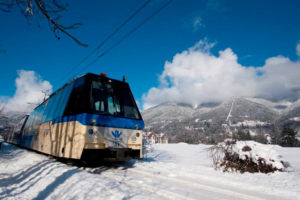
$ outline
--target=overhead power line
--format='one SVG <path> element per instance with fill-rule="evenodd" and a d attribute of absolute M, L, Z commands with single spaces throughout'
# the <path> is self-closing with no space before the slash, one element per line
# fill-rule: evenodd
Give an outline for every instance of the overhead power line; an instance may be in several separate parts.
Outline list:
<path fill-rule="evenodd" d="M 123 22 L 123 19 L 138 5 L 139 5 L 142 0 L 141 0 L 133 6 L 124 16 L 120 18 L 120 20 L 113 25 L 103 36 L 99 41 L 99 43 L 113 30 L 122 20 Z M 84 54 L 78 59 L 75 61 L 73 66 L 77 63 L 81 62 L 79 61 L 81 60 L 87 55 L 90 49 L 95 49 L 93 48 L 97 46 L 96 44 L 88 48 Z M 69 68 L 61 74 L 66 74 L 68 71 L 72 69 L 72 67 Z M 62 77 L 61 75 L 60 79 Z"/>
<path fill-rule="evenodd" d="M 127 23 L 139 12 L 152 0 L 149 0 L 144 4 L 134 13 L 123 23 L 111 34 L 99 45 L 87 56 L 76 66 L 74 68 L 70 68 L 71 70 L 72 71 L 67 70 L 63 73 L 64 75 L 67 71 L 68 73 L 64 76 L 60 79 L 60 80 L 56 82 L 53 86 L 54 88 L 59 83 L 73 71 L 81 64 L 90 56 L 97 50 L 110 38 L 119 30 Z M 137 3 L 113 26 L 110 29 L 104 36 L 102 39 L 114 28 L 134 9 L 142 0 L 141 0 Z M 38 102 L 40 102 L 44 96 L 43 94 L 42 96 L 38 98 Z M 32 105 L 30 104 L 25 108 L 24 112 Z M 83 56 L 84 56 L 88 53 L 86 52 Z M 77 63 L 79 60 L 75 62 Z M 45 99 L 44 100 L 45 102 Z"/>
<path fill-rule="evenodd" d="M 80 73 L 89 67 L 102 57 L 107 53 L 110 51 L 124 40 L 134 32 L 148 21 L 154 16 L 157 14 L 173 1 L 174 0 L 170 0 L 160 8 L 146 19 L 135 28 L 127 34 L 116 43 L 108 49 L 94 60 L 81 70 L 73 76 L 73 78 Z"/>
<path fill-rule="evenodd" d="M 89 67 L 102 57 L 107 53 L 110 51 L 124 40 L 134 32 L 148 21 L 162 10 L 172 2 L 174 0 L 169 0 L 168 2 L 161 7 L 151 15 L 142 22 L 127 34 L 112 46 L 94 60 L 81 70 L 72 77 L 73 78 L 80 73 Z M 105 42 L 103 42 L 95 49 L 94 49 L 92 53 L 91 53 L 82 61 L 75 67 L 70 72 L 57 82 L 55 83 L 53 87 L 55 86 L 68 75 L 91 55 L 102 46 Z M 136 11 L 130 18 L 130 19 L 135 15 L 144 7 L 152 0 L 148 0 L 145 4 Z M 117 32 L 115 31 L 104 41 L 106 41 L 114 34 Z M 124 26 L 129 20 L 128 19 L 120 26 Z M 121 28 L 119 27 L 117 30 L 118 30 Z M 43 97 L 42 95 L 39 99 Z"/>
<path fill-rule="evenodd" d="M 57 82 L 54 86 L 55 86 L 65 78 L 71 73 L 78 67 L 86 60 L 95 52 L 104 44 L 116 33 L 125 25 L 136 15 L 152 0 L 149 0 L 144 4 L 137 10 L 124 22 L 112 33 L 99 45 L 87 56 L 77 65 Z"/>

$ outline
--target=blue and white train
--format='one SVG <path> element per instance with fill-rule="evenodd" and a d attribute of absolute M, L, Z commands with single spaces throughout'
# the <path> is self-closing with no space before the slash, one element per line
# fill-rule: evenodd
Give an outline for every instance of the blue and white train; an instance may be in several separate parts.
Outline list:
<path fill-rule="evenodd" d="M 89 73 L 71 81 L 55 92 L 46 100 L 34 109 L 32 113 L 25 118 L 24 123 L 19 129 L 16 129 L 7 136 L 6 140 L 11 143 L 57 157 L 73 159 L 92 160 L 125 161 L 133 158 L 142 158 L 142 131 L 144 127 L 144 123 L 131 91 L 129 85 L 125 82 L 125 78 L 121 81 L 108 78 L 103 72 L 99 75 Z"/>

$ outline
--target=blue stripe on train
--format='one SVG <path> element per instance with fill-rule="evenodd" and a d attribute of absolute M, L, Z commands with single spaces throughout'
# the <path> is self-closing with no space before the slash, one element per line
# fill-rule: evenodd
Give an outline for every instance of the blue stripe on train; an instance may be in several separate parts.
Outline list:
<path fill-rule="evenodd" d="M 136 129 L 136 124 L 141 131 L 144 127 L 144 121 L 142 120 L 138 120 L 125 118 L 121 118 L 112 116 L 106 116 L 93 114 L 83 113 L 84 114 L 80 114 L 71 116 L 62 117 L 52 120 L 52 124 L 62 123 L 64 122 L 77 121 L 83 125 L 92 125 L 109 127 L 118 128 Z M 96 122 L 94 123 L 93 121 L 95 118 Z"/>

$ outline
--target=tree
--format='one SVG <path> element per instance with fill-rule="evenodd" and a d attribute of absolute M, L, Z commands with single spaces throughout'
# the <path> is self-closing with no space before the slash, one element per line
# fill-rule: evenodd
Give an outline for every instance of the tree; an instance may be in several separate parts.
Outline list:
<path fill-rule="evenodd" d="M 249 129 L 247 132 L 243 132 L 241 139 L 241 140 L 248 141 L 246 140 L 251 140 L 252 139 L 250 134 Z"/>
<path fill-rule="evenodd" d="M 296 134 L 297 134 L 293 129 L 288 126 L 287 126 L 283 128 L 282 133 L 281 141 L 281 145 L 287 147 L 293 147 L 298 146 L 298 142 L 299 143 L 297 139 L 296 138 Z"/>
<path fill-rule="evenodd" d="M 266 139 L 265 133 L 261 130 L 259 129 L 257 132 L 255 138 L 254 136 L 254 141 L 264 144 L 267 144 L 268 142 L 267 137 Z"/>
<path fill-rule="evenodd" d="M 216 143 L 216 141 L 214 137 L 212 136 L 211 136 L 208 141 L 209 144 L 215 145 Z"/>
<path fill-rule="evenodd" d="M 276 126 L 274 125 L 276 124 L 272 124 L 271 131 L 271 135 L 273 144 L 279 144 L 280 142 L 281 137 L 281 133 L 278 127 Z"/>
<path fill-rule="evenodd" d="M 240 129 L 239 129 L 237 133 L 237 136 L 235 137 L 238 137 L 233 139 L 243 140 L 241 141 L 251 140 L 251 138 L 249 130 L 246 132 L 245 132 Z"/>
<path fill-rule="evenodd" d="M 73 36 L 66 31 L 68 30 L 75 29 L 82 25 L 81 23 L 75 23 L 69 26 L 66 26 L 58 22 L 61 17 L 60 13 L 67 10 L 68 4 L 63 5 L 60 0 L 0 0 L 0 10 L 4 12 L 10 12 L 13 7 L 19 8 L 21 13 L 27 20 L 29 25 L 31 19 L 35 19 L 40 28 L 39 21 L 41 19 L 46 18 L 50 27 L 54 34 L 57 39 L 60 40 L 60 37 L 57 35 L 61 32 L 74 40 L 78 44 L 83 47 L 87 47 L 88 45 L 82 43 Z"/>

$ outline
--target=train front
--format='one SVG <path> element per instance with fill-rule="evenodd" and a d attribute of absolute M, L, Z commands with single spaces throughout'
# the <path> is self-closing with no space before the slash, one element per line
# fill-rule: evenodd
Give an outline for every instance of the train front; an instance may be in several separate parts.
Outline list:
<path fill-rule="evenodd" d="M 142 140 L 143 138 L 142 131 L 144 127 L 144 123 L 128 84 L 125 80 L 121 81 L 107 78 L 105 73 L 100 75 L 88 74 L 85 78 L 85 87 L 80 91 L 78 91 L 77 97 L 70 97 L 77 99 L 79 95 L 87 97 L 81 100 L 85 105 L 83 109 L 87 111 L 76 116 L 78 122 L 84 124 L 85 142 L 81 156 L 81 160 L 96 161 L 102 160 L 107 161 L 125 161 L 134 158 L 142 158 Z"/>

